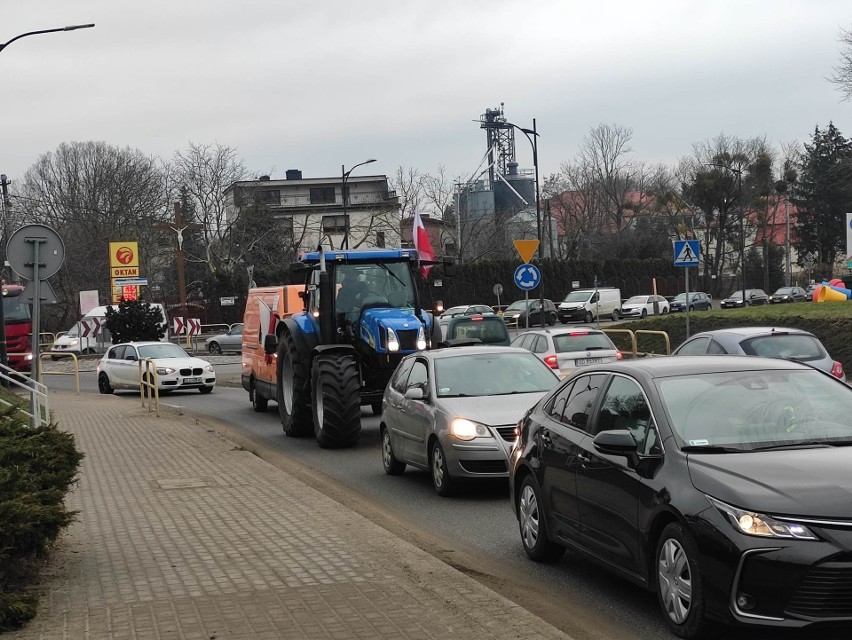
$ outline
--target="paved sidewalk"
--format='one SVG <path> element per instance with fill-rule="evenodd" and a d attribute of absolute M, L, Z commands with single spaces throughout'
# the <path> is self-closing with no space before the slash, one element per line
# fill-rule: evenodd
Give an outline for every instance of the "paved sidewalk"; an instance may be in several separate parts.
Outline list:
<path fill-rule="evenodd" d="M 127 398 L 80 396 L 54 391 L 50 402 L 61 428 L 72 431 L 85 455 L 78 486 L 68 498 L 69 508 L 81 511 L 77 521 L 62 537 L 43 584 L 44 595 L 38 616 L 25 629 L 4 636 L 21 640 L 33 638 L 112 639 L 194 639 L 445 638 L 569 638 L 565 634 L 472 579 L 196 423 L 192 417 L 165 414 L 158 419 Z"/>

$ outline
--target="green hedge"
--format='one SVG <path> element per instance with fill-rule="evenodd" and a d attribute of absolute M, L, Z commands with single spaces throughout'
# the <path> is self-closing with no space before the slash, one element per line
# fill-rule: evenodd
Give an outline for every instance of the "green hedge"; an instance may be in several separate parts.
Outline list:
<path fill-rule="evenodd" d="M 848 376 L 852 379 L 852 301 L 833 303 L 799 303 L 779 305 L 770 305 L 745 309 L 710 311 L 697 311 L 690 313 L 690 336 L 702 331 L 741 326 L 774 326 L 807 330 L 819 338 L 832 358 L 841 362 Z M 657 330 L 666 331 L 670 338 L 672 351 L 686 339 L 685 313 L 674 313 L 667 316 L 617 324 L 614 328 Z M 665 353 L 663 338 L 651 335 L 641 336 L 637 337 L 639 352 Z M 627 336 L 613 333 L 609 335 L 620 349 L 629 350 L 629 340 Z"/>
<path fill-rule="evenodd" d="M 76 449 L 73 436 L 58 429 L 55 425 L 31 428 L 28 417 L 12 407 L 0 409 L 0 631 L 17 628 L 36 614 L 36 597 L 28 588 L 38 561 L 63 528 L 73 521 L 75 513 L 67 510 L 64 504 L 65 494 L 75 480 L 82 454 Z M 19 401 L 12 396 L 11 401 Z"/>

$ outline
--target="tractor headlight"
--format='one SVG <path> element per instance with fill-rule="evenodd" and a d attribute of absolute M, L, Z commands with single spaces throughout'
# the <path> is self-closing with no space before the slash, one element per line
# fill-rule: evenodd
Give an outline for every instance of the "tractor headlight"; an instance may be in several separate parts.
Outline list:
<path fill-rule="evenodd" d="M 416 345 L 417 350 L 425 350 L 427 346 L 424 329 L 422 324 L 418 331 Z"/>
<path fill-rule="evenodd" d="M 388 351 L 393 352 L 398 352 L 400 349 L 400 343 L 398 337 L 396 333 L 390 326 L 387 330 L 387 343 Z"/>

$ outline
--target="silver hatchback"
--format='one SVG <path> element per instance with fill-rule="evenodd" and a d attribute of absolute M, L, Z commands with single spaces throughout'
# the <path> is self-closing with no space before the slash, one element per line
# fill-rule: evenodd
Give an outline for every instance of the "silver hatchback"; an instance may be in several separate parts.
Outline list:
<path fill-rule="evenodd" d="M 381 422 L 382 460 L 385 472 L 390 475 L 400 475 L 408 465 L 430 471 L 435 491 L 443 497 L 457 492 L 459 478 L 507 478 L 509 454 L 516 437 L 516 426 L 527 410 L 558 382 L 557 375 L 527 351 L 507 347 L 483 346 L 453 347 L 415 353 L 402 360 L 385 390 Z"/>
<path fill-rule="evenodd" d="M 534 330 L 521 333 L 510 345 L 530 351 L 538 357 L 549 367 L 559 373 L 560 377 L 565 377 L 577 368 L 588 365 L 609 363 L 621 359 L 622 355 L 607 335 L 599 330 L 588 328 L 567 328 Z"/>

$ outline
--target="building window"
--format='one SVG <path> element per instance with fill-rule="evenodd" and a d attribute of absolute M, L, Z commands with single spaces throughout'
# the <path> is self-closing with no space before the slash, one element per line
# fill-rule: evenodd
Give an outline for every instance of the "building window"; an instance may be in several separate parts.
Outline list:
<path fill-rule="evenodd" d="M 265 190 L 260 193 L 260 201 L 267 204 L 280 205 L 280 190 Z"/>
<path fill-rule="evenodd" d="M 318 187 L 310 189 L 310 200 L 311 204 L 324 204 L 335 203 L 335 187 Z"/>
<path fill-rule="evenodd" d="M 327 233 L 341 233 L 345 232 L 346 226 L 346 218 L 349 216 L 337 215 L 331 215 L 329 216 L 323 216 L 322 221 L 323 231 Z"/>
<path fill-rule="evenodd" d="M 386 246 L 385 232 L 381 231 L 376 231 L 376 247 L 381 248 L 385 248 Z"/>

